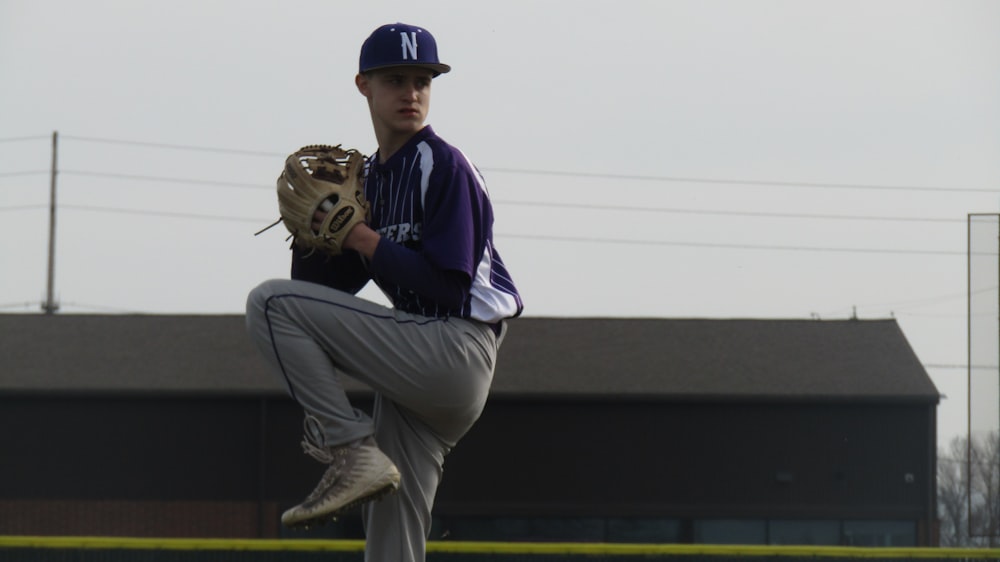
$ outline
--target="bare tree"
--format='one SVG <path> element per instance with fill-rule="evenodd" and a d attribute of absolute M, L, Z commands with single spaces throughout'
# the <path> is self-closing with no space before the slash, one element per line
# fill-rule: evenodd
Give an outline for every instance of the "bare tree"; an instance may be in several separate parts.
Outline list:
<path fill-rule="evenodd" d="M 985 546 L 992 547 L 1000 545 L 1000 435 L 992 433 L 987 436 L 970 440 L 965 437 L 956 437 L 950 442 L 948 453 L 939 455 L 937 488 L 938 492 L 938 510 L 940 521 L 940 545 L 945 546 Z"/>
<path fill-rule="evenodd" d="M 970 534 L 988 539 L 988 546 L 996 546 L 1000 527 L 1000 518 L 998 496 L 1000 492 L 1000 471 L 997 454 L 1000 449 L 997 442 L 998 437 L 995 432 L 980 439 L 973 438 L 969 450 L 969 465 L 970 481 L 969 490 L 971 507 L 969 517 Z"/>
<path fill-rule="evenodd" d="M 940 524 L 939 531 L 940 546 L 966 546 L 968 537 L 967 527 L 968 521 L 968 440 L 959 436 L 950 441 L 948 453 L 939 455 L 937 466 L 937 495 Z"/>

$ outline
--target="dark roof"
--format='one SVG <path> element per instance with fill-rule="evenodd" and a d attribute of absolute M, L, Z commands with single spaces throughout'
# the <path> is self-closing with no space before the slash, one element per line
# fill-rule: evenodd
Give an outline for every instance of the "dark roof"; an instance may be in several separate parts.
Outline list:
<path fill-rule="evenodd" d="M 645 399 L 834 399 L 938 402 L 938 393 L 895 320 L 614 319 L 604 318 L 521 318 L 510 322 L 495 376 L 494 396 L 623 397 Z M 283 386 L 253 349 L 246 334 L 243 315 L 38 315 L 0 314 L 0 392 L 115 392 L 209 394 L 284 394 Z M 361 385 L 349 384 L 348 390 L 365 391 Z"/>
<path fill-rule="evenodd" d="M 895 320 L 844 320 L 840 321 L 733 319 L 524 319 L 513 321 L 509 339 L 503 346 L 496 374 L 497 387 L 524 393 L 614 394 L 638 397 L 653 395 L 678 398 L 720 397 L 777 399 L 789 398 L 926 400 L 937 403 L 940 395 Z"/>
<path fill-rule="evenodd" d="M 15 315 L 0 315 L 0 391 L 42 390 L 49 391 L 199 392 L 264 393 L 281 391 L 277 378 L 272 376 L 248 338 L 243 316 L 153 315 Z"/>

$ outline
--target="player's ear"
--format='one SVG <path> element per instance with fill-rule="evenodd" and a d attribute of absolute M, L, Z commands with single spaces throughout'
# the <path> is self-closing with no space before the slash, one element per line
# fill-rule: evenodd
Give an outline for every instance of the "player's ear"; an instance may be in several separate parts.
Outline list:
<path fill-rule="evenodd" d="M 355 80 L 356 86 L 359 92 L 366 97 L 370 97 L 370 89 L 368 75 L 359 73 L 356 76 Z"/>

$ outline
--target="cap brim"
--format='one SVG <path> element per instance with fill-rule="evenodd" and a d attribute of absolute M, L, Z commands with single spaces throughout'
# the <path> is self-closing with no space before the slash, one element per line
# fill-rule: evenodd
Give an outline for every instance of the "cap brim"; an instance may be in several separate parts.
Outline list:
<path fill-rule="evenodd" d="M 402 64 L 398 62 L 393 62 L 393 63 L 381 65 L 376 65 L 365 69 L 361 71 L 362 73 L 382 69 L 396 67 L 418 67 L 427 68 L 433 71 L 437 74 L 443 74 L 449 72 L 452 68 L 448 65 L 439 63 L 437 64 L 424 63 Z"/>

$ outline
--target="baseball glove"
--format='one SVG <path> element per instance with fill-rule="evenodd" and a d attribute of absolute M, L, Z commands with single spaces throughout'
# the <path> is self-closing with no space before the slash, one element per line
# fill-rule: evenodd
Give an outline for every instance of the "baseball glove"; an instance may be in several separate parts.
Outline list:
<path fill-rule="evenodd" d="M 284 169 L 277 181 L 277 190 L 281 220 L 291 234 L 295 244 L 304 249 L 319 250 L 331 255 L 342 254 L 342 245 L 345 237 L 356 224 L 369 221 L 370 207 L 363 193 L 363 173 L 365 156 L 355 150 L 326 145 L 310 145 L 302 148 L 287 157 Z M 327 212 L 318 230 L 313 229 L 314 215 L 320 209 Z"/>

